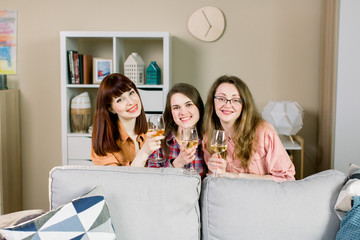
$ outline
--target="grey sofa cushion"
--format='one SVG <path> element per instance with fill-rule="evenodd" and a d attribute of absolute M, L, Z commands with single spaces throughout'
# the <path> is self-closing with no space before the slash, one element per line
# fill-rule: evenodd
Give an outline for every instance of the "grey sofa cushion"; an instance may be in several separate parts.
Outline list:
<path fill-rule="evenodd" d="M 89 191 L 97 186 L 103 186 L 105 199 L 108 205 L 111 217 L 116 233 L 117 239 L 141 240 L 146 239 L 169 239 L 188 240 L 200 239 L 200 215 L 198 202 L 200 193 L 201 185 L 200 175 L 185 175 L 181 169 L 163 168 L 164 169 L 146 168 L 124 167 L 96 166 L 65 166 L 54 168 L 50 173 L 50 208 L 54 209 Z"/>
<path fill-rule="evenodd" d="M 234 239 L 283 239 L 290 240 L 294 239 L 307 240 L 334 239 L 339 228 L 339 220 L 334 211 L 334 206 L 340 190 L 348 177 L 343 173 L 335 170 L 328 170 L 297 181 L 288 181 L 280 183 L 272 181 L 253 179 L 207 178 L 203 181 L 201 200 L 202 222 L 202 240 L 213 239 L 229 240 Z"/>

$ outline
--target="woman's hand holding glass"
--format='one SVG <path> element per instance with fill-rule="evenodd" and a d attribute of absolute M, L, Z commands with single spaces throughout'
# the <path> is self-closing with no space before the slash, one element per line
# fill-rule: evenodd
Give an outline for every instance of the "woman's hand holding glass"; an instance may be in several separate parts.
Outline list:
<path fill-rule="evenodd" d="M 195 156 L 197 147 L 197 145 L 190 148 L 186 148 L 186 146 L 189 144 L 185 142 L 180 145 L 180 152 L 179 154 L 173 162 L 173 166 L 176 167 L 180 168 L 183 167 L 188 164 L 193 162 L 195 160 Z"/>
<path fill-rule="evenodd" d="M 193 161 L 195 160 L 195 156 L 198 145 L 199 139 L 198 140 L 198 135 L 196 127 L 191 127 L 193 128 L 187 128 L 181 129 L 180 133 L 181 135 L 181 141 L 180 154 L 185 157 L 184 160 L 185 160 L 185 164 L 184 165 L 190 164 L 190 169 L 186 169 L 186 173 L 191 174 L 196 174 L 198 173 L 196 169 L 194 167 Z"/>
<path fill-rule="evenodd" d="M 222 156 L 218 154 L 220 153 L 214 153 L 214 155 L 213 153 L 209 159 L 209 164 L 208 166 L 209 170 L 214 174 L 209 174 L 214 176 L 221 175 L 225 172 L 226 166 L 226 160 L 220 157 Z"/>
<path fill-rule="evenodd" d="M 221 156 L 222 153 L 226 152 L 227 148 L 227 135 L 225 131 L 223 130 L 215 130 L 212 135 L 211 138 L 211 145 L 210 147 L 213 154 L 210 158 L 209 165 L 209 170 L 214 173 L 212 174 L 208 174 L 216 177 L 220 174 L 224 174 L 226 166 L 226 162 Z"/>
<path fill-rule="evenodd" d="M 164 159 L 159 156 L 159 154 L 158 150 L 161 146 L 161 140 L 164 139 L 165 126 L 164 122 L 163 117 L 162 115 L 150 115 L 148 119 L 148 131 L 147 136 L 148 146 L 153 153 L 155 151 L 153 160 L 157 162 L 162 163 L 164 162 Z"/>
<path fill-rule="evenodd" d="M 161 146 L 161 140 L 165 138 L 164 137 L 163 135 L 159 135 L 155 137 L 155 135 L 158 133 L 154 131 L 147 133 L 146 141 L 144 143 L 142 147 L 147 155 L 149 155 L 153 153 L 153 152 L 158 150 Z"/>

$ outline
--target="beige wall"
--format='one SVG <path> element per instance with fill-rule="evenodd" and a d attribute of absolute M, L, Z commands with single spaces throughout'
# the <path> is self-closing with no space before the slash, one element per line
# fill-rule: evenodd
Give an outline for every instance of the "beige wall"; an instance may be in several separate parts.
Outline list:
<path fill-rule="evenodd" d="M 199 90 L 204 100 L 212 82 L 221 74 L 237 75 L 248 83 L 260 111 L 271 100 L 295 100 L 305 109 L 304 128 L 298 133 L 305 138 L 305 175 L 313 174 L 315 165 L 318 106 L 318 98 L 320 39 L 321 0 L 230 0 L 224 1 L 184 0 L 180 1 L 158 0 L 134 0 L 130 1 L 114 0 L 95 1 L 91 0 L 65 0 L 61 1 L 51 0 L 1 0 L 1 9 L 18 9 L 18 75 L 8 76 L 8 87 L 19 88 L 21 92 L 21 138 L 23 177 L 23 193 L 24 209 L 41 208 L 48 209 L 48 173 L 51 168 L 61 163 L 60 68 L 59 31 L 83 30 L 134 31 L 169 31 L 172 35 L 172 81 L 193 83 Z M 218 41 L 211 43 L 202 42 L 192 37 L 186 29 L 186 20 L 193 11 L 205 5 L 218 6 L 225 14 L 227 26 L 224 35 Z"/>

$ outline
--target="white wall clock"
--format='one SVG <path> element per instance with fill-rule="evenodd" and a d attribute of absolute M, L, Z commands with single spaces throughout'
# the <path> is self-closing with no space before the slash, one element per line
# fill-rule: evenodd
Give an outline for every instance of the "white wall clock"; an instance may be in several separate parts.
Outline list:
<path fill-rule="evenodd" d="M 225 29 L 225 19 L 224 15 L 221 10 L 215 7 L 211 6 L 205 6 L 193 12 L 188 19 L 187 24 L 188 29 L 191 34 L 195 37 L 203 41 L 210 42 L 215 41 L 220 38 L 223 33 Z"/>

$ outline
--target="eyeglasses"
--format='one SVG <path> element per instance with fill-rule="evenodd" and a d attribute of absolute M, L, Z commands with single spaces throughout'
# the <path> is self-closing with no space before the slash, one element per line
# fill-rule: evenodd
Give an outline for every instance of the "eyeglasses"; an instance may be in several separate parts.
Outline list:
<path fill-rule="evenodd" d="M 218 96 L 214 96 L 214 99 L 218 101 L 218 102 L 223 104 L 224 105 L 228 102 L 229 102 L 233 105 L 241 105 L 243 101 L 243 99 L 239 98 L 226 99 L 225 97 Z"/>

